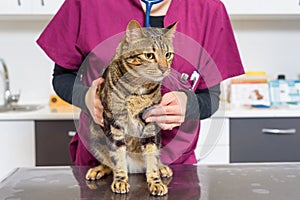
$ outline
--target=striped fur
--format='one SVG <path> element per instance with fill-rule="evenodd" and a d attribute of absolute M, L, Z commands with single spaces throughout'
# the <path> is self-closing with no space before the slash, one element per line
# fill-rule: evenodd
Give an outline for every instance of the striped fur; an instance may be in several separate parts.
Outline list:
<path fill-rule="evenodd" d="M 92 120 L 90 123 L 90 136 L 91 140 L 90 149 L 96 158 L 101 162 L 100 166 L 90 169 L 86 175 L 86 179 L 91 180 L 96 180 L 109 173 L 113 172 L 114 178 L 111 188 L 114 193 L 125 193 L 129 192 L 127 157 L 128 156 L 145 170 L 150 193 L 153 195 L 163 195 L 167 194 L 167 187 L 162 182 L 160 176 L 172 176 L 172 171 L 161 163 L 159 159 L 160 139 L 159 129 L 155 123 L 146 123 L 141 117 L 145 109 L 159 103 L 161 99 L 161 85 L 163 78 L 169 74 L 174 52 L 172 41 L 175 30 L 176 23 L 166 29 L 151 29 L 153 28 L 142 29 L 137 21 L 132 21 L 127 25 L 126 34 L 116 50 L 116 54 L 103 74 L 105 81 L 98 89 L 98 93 L 100 97 L 104 110 L 103 116 L 104 120 L 104 127 L 97 126 Z"/>

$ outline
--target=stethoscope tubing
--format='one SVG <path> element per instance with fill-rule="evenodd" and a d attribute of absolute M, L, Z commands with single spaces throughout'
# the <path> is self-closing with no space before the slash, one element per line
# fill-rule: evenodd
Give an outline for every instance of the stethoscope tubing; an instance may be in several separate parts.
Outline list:
<path fill-rule="evenodd" d="M 145 27 L 150 27 L 150 15 L 151 9 L 153 4 L 156 4 L 161 2 L 164 0 L 142 0 L 142 2 L 144 2 L 146 6 L 145 21 Z"/>

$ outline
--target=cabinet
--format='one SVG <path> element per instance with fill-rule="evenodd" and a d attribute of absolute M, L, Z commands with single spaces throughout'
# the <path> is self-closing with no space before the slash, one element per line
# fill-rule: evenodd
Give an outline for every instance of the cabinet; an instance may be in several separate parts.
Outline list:
<path fill-rule="evenodd" d="M 289 118 L 287 117 L 283 118 L 277 117 L 279 118 L 234 118 L 230 119 L 230 162 L 234 163 L 241 162 L 300 162 L 300 118 Z"/>
<path fill-rule="evenodd" d="M 300 14 L 299 0 L 262 0 L 221 0 L 225 5 L 229 14 L 232 15 L 291 15 L 295 15 Z M 62 4 L 63 4 L 64 0 L 0 0 L 0 14 L 4 15 L 33 14 L 44 14 L 51 15 L 55 14 Z"/>
<path fill-rule="evenodd" d="M 33 14 L 37 14 L 54 15 L 56 13 L 61 6 L 63 4 L 64 0 L 35 0 L 35 2 L 34 4 L 34 0 L 30 0 L 32 1 L 31 8 L 32 15 Z"/>
<path fill-rule="evenodd" d="M 35 136 L 36 144 L 35 142 L 36 154 L 36 166 L 54 166 L 71 165 L 71 161 L 69 153 L 69 144 L 72 137 L 75 133 L 76 129 L 75 130 L 75 125 L 73 120 L 36 120 L 35 123 Z"/>
<path fill-rule="evenodd" d="M 264 1 L 258 0 L 222 0 L 226 7 L 229 14 L 234 15 L 280 15 L 284 14 L 288 15 L 293 14 L 300 14 L 300 11 L 299 0 L 263 0 Z"/>
<path fill-rule="evenodd" d="M 225 118 L 221 117 L 213 118 L 209 118 L 201 121 L 201 128 L 199 137 L 196 150 L 195 151 L 198 162 L 198 164 L 229 164 L 229 118 Z"/>
<path fill-rule="evenodd" d="M 18 167 L 31 167 L 35 166 L 35 160 L 34 137 L 34 121 L 0 121 L 0 158 L 1 162 L 0 167 L 0 180 L 6 176 L 10 172 L 14 169 Z"/>
<path fill-rule="evenodd" d="M 55 14 L 62 4 L 63 4 L 64 0 L 1 0 L 0 3 L 0 15 L 28 15 L 43 14 L 47 14 L 51 15 Z"/>
<path fill-rule="evenodd" d="M 72 164 L 70 159 L 69 150 L 69 144 L 72 137 L 76 130 L 75 125 L 73 120 L 36 120 L 35 123 L 36 166 L 47 166 L 68 165 Z M 195 150 L 197 159 L 199 160 L 199 164 L 225 164 L 229 163 L 229 118 L 210 118 L 202 121 L 201 126 L 201 130 L 196 150 Z"/>
<path fill-rule="evenodd" d="M 1 0 L 0 3 L 0 14 L 5 14 L 3 15 L 12 14 L 27 14 L 30 12 L 31 6 L 31 0 Z"/>

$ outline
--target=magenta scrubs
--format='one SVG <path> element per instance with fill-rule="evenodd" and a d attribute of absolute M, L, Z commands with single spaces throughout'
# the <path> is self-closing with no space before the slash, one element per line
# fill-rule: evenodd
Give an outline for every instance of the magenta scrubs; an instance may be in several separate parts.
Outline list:
<path fill-rule="evenodd" d="M 173 0 L 164 19 L 164 25 L 168 26 L 178 20 L 177 31 L 174 41 L 176 55 L 172 67 L 178 77 L 178 84 L 173 80 L 166 81 L 163 91 L 164 93 L 171 90 L 185 89 L 186 87 L 180 85 L 180 74 L 185 73 L 191 75 L 195 68 L 201 72 L 201 78 L 196 88 L 202 89 L 213 86 L 228 78 L 239 75 L 244 73 L 230 21 L 224 5 L 218 0 Z M 107 64 L 112 57 L 116 47 L 129 21 L 134 19 L 144 26 L 145 17 L 139 0 L 114 1 L 100 0 L 66 0 L 62 7 L 54 17 L 38 39 L 38 44 L 54 62 L 68 69 L 79 69 L 85 58 L 93 53 Z M 195 150 L 200 130 L 200 121 L 188 120 L 179 128 L 175 128 L 171 131 L 162 131 L 162 145 L 161 158 L 164 163 L 171 164 L 196 164 Z M 86 141 L 88 115 L 82 112 L 76 134 L 72 140 L 70 148 L 72 158 L 76 165 L 88 165 L 93 166 L 99 163 L 88 150 Z M 94 74 L 94 78 L 90 75 L 85 77 L 84 82 L 88 86 L 99 73 L 98 69 L 89 68 L 90 74 Z"/>

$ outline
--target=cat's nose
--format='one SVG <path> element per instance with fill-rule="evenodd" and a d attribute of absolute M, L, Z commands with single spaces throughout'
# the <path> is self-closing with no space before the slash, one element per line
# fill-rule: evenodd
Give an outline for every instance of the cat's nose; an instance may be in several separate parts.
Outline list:
<path fill-rule="evenodd" d="M 159 69 L 162 73 L 165 73 L 167 71 L 168 67 L 167 66 L 163 66 L 161 65 L 160 64 Z"/>

